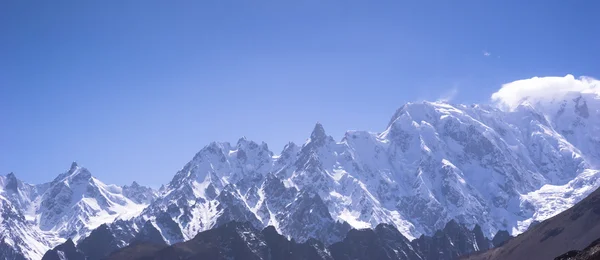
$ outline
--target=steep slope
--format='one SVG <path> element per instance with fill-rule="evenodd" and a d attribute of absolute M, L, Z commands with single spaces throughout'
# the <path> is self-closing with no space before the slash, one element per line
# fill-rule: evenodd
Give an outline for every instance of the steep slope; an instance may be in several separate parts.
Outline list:
<path fill-rule="evenodd" d="M 533 227 L 526 232 L 514 238 L 507 241 L 503 246 L 466 258 L 475 260 L 480 259 L 513 259 L 517 260 L 522 259 L 552 259 L 570 250 L 580 250 L 586 247 L 600 236 L 600 188 L 571 208 Z"/>

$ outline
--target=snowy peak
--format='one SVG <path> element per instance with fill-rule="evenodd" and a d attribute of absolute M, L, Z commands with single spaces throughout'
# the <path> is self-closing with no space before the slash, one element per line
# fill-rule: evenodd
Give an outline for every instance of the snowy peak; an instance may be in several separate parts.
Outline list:
<path fill-rule="evenodd" d="M 56 178 L 39 198 L 39 205 L 33 211 L 37 215 L 35 220 L 41 230 L 54 233 L 61 237 L 78 239 L 80 236 L 84 236 L 99 225 L 105 222 L 111 222 L 118 218 L 125 218 L 134 216 L 140 212 L 142 208 L 156 196 L 153 190 L 141 186 L 137 189 L 123 188 L 113 185 L 107 185 L 92 176 L 88 170 L 73 163 L 68 171 Z"/>
<path fill-rule="evenodd" d="M 8 174 L 4 176 L 0 176 L 0 192 L 6 194 L 19 194 L 24 192 L 28 192 L 28 190 L 32 189 L 32 185 L 27 184 L 18 179 L 15 174 L 11 172 L 11 173 Z"/>
<path fill-rule="evenodd" d="M 260 145 L 252 140 L 248 140 L 245 136 L 241 138 L 237 141 L 236 148 L 238 149 L 247 150 L 251 150 L 260 149 L 261 151 L 265 151 L 268 153 L 270 153 L 269 149 L 267 144 L 263 142 L 262 141 Z"/>
<path fill-rule="evenodd" d="M 393 126 L 396 122 L 402 124 L 409 124 L 413 121 L 419 124 L 422 122 L 428 122 L 433 123 L 439 119 L 438 115 L 449 115 L 457 113 L 462 113 L 462 111 L 454 106 L 448 103 L 442 102 L 432 102 L 425 101 L 414 103 L 410 102 L 400 107 L 394 114 L 391 118 L 387 126 L 389 128 Z"/>
<path fill-rule="evenodd" d="M 191 188 L 196 195 L 204 193 L 204 189 L 211 183 L 218 189 L 230 183 L 235 183 L 247 177 L 255 178 L 259 178 L 272 170 L 273 155 L 265 143 L 259 144 L 242 137 L 235 146 L 231 146 L 228 142 L 219 143 L 213 142 L 199 151 L 190 162 L 187 163 L 175 176 L 168 186 L 168 190 L 181 190 L 185 186 L 195 186 Z"/>
<path fill-rule="evenodd" d="M 64 173 L 57 176 L 52 182 L 54 184 L 59 183 L 57 182 L 62 182 L 68 185 L 68 184 L 73 183 L 81 183 L 90 181 L 92 177 L 91 173 L 85 168 L 81 167 L 75 162 L 74 161 L 68 171 Z"/>
<path fill-rule="evenodd" d="M 13 204 L 17 208 L 21 210 L 29 208 L 34 201 L 38 193 L 38 188 L 33 185 L 28 184 L 23 182 L 17 178 L 15 174 L 11 172 L 5 176 L 0 176 L 0 195 L 3 196 Z"/>
<path fill-rule="evenodd" d="M 110 222 L 122 218 L 130 218 L 137 215 L 156 195 L 154 191 L 139 185 L 132 185 L 133 189 L 124 189 L 118 186 L 105 184 L 93 177 L 88 170 L 73 163 L 69 170 L 59 175 L 51 182 L 36 185 L 32 185 L 22 182 L 12 173 L 5 176 L 0 176 L 0 204 L 1 208 L 0 227 L 0 259 L 4 256 L 10 258 L 20 256 L 30 259 L 40 259 L 48 249 L 70 238 L 77 240 L 81 237 L 87 236 L 90 231 L 103 223 Z M 135 196 L 149 197 L 149 199 L 140 199 L 136 201 Z"/>

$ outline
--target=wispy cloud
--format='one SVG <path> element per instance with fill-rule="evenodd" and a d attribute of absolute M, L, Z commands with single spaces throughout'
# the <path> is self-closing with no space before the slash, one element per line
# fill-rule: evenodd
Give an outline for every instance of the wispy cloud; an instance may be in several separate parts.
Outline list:
<path fill-rule="evenodd" d="M 487 51 L 483 51 L 483 55 L 486 57 L 492 56 L 491 55 L 491 53 Z"/>
<path fill-rule="evenodd" d="M 446 102 L 450 102 L 455 98 L 458 93 L 458 89 L 456 85 L 450 89 L 437 98 L 437 101 Z"/>

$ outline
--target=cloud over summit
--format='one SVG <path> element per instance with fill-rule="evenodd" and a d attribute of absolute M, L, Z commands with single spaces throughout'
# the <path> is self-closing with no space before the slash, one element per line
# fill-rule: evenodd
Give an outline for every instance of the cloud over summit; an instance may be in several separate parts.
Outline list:
<path fill-rule="evenodd" d="M 563 77 L 536 77 L 514 81 L 509 83 L 503 84 L 501 88 L 491 96 L 491 101 L 503 108 L 511 110 L 515 108 L 525 100 L 529 100 L 535 102 L 549 102 L 555 99 L 560 99 L 570 92 L 589 93 L 593 93 L 600 96 L 600 81 L 590 77 L 582 76 L 577 78 L 569 74 Z"/>

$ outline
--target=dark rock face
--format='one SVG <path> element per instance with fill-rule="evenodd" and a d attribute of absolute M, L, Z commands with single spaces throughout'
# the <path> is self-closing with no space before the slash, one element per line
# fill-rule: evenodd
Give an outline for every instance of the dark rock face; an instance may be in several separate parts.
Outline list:
<path fill-rule="evenodd" d="M 231 222 L 213 229 L 199 233 L 198 235 L 191 240 L 165 248 L 155 253 L 152 259 L 250 259 L 266 259 L 269 253 L 269 249 L 259 231 L 254 228 L 250 223 Z"/>
<path fill-rule="evenodd" d="M 191 240 L 169 246 L 153 244 L 144 241 L 132 244 L 113 253 L 107 259 L 111 260 L 160 259 L 259 259 L 276 260 L 280 259 L 303 260 L 365 260 L 371 259 L 394 260 L 415 260 L 436 259 L 447 260 L 456 259 L 460 255 L 474 252 L 489 247 L 492 242 L 479 234 L 481 230 L 477 228 L 470 230 L 454 222 L 448 223 L 447 228 L 438 232 L 436 237 L 423 237 L 411 242 L 400 233 L 394 226 L 387 224 L 380 224 L 374 229 L 350 230 L 342 241 L 335 243 L 328 247 L 320 241 L 313 239 L 309 239 L 302 243 L 298 243 L 279 234 L 274 227 L 270 226 L 260 231 L 248 222 L 229 222 L 207 231 L 201 232 Z"/>
<path fill-rule="evenodd" d="M 23 260 L 27 260 L 23 255 L 22 253 L 17 251 L 10 245 L 6 243 L 5 243 L 3 239 L 0 239 L 0 259 L 6 259 Z"/>
<path fill-rule="evenodd" d="M 282 235 L 278 234 L 274 227 L 270 226 L 261 231 L 261 233 L 265 240 L 265 241 L 269 248 L 269 252 L 271 259 L 281 259 L 300 260 L 319 259 L 328 260 L 332 259 L 325 251 L 325 246 L 320 242 L 316 240 L 309 240 L 304 243 L 296 243 L 294 240 L 290 241 Z"/>
<path fill-rule="evenodd" d="M 312 240 L 300 244 L 289 240 L 276 232 L 272 226 L 265 228 L 262 232 L 256 229 L 251 223 L 230 222 L 213 229 L 199 233 L 192 240 L 166 247 L 152 246 L 146 243 L 140 243 L 123 248 L 111 255 L 107 259 L 116 260 L 125 259 L 129 260 L 138 259 L 238 259 L 242 260 L 265 259 L 318 260 L 334 260 L 330 257 L 322 243 Z"/>
<path fill-rule="evenodd" d="M 134 245 L 123 248 L 116 251 L 110 254 L 106 259 L 117 260 L 123 260 L 144 259 L 149 259 L 153 256 L 159 251 L 167 247 L 168 246 L 163 246 L 141 242 Z"/>
<path fill-rule="evenodd" d="M 183 238 L 181 230 L 178 224 L 165 212 L 159 212 L 156 217 L 156 223 L 160 228 L 163 232 L 163 236 L 168 237 L 175 238 L 172 240 L 177 241 L 183 241 L 184 238 Z"/>
<path fill-rule="evenodd" d="M 333 242 L 340 241 L 351 228 L 347 223 L 336 222 L 331 216 L 325 204 L 319 195 L 309 190 L 305 190 L 300 192 L 293 202 L 286 206 L 282 213 L 276 216 L 280 223 L 280 227 L 283 232 L 295 234 L 294 238 L 299 240 L 304 241 L 310 238 L 315 238 L 327 244 L 332 244 Z"/>
<path fill-rule="evenodd" d="M 375 232 L 380 240 L 384 244 L 389 255 L 393 255 L 397 257 L 396 259 L 402 259 L 403 256 L 405 256 L 409 259 L 421 259 L 422 257 L 418 255 L 415 249 L 414 245 L 410 244 L 410 241 L 401 234 L 393 225 L 387 224 L 380 224 L 375 228 Z"/>
<path fill-rule="evenodd" d="M 356 230 L 356 229 L 351 230 L 343 241 L 334 244 L 330 247 L 330 251 L 333 258 L 337 260 L 364 259 L 380 259 L 384 260 L 401 259 L 422 259 L 418 252 L 415 251 L 408 240 L 396 229 L 389 225 L 379 224 L 375 230 L 369 229 Z"/>
<path fill-rule="evenodd" d="M 420 251 L 425 259 L 437 260 L 446 259 L 455 259 L 462 255 L 470 254 L 479 251 L 485 251 L 491 247 L 491 242 L 485 238 L 481 232 L 481 229 L 476 226 L 472 231 L 453 220 L 448 222 L 443 230 L 438 230 L 432 237 L 422 236 L 411 243 Z"/>
<path fill-rule="evenodd" d="M 512 238 L 512 236 L 505 230 L 500 230 L 502 231 L 498 231 L 492 240 L 493 247 L 498 247 L 502 246 L 505 242 Z"/>
<path fill-rule="evenodd" d="M 143 243 L 161 246 L 166 246 L 167 244 L 162 237 L 160 233 L 152 223 L 149 220 L 144 223 L 144 225 L 140 231 L 134 238 L 130 243 L 131 244 L 139 243 Z"/>
<path fill-rule="evenodd" d="M 5 189 L 12 192 L 18 192 L 19 184 L 19 182 L 15 175 L 11 172 L 6 176 L 6 180 Z"/>
<path fill-rule="evenodd" d="M 262 227 L 262 224 L 251 211 L 248 210 L 247 207 L 243 206 L 244 202 L 243 200 L 232 185 L 227 185 L 221 193 L 217 196 L 217 200 L 221 203 L 217 206 L 220 211 L 222 208 L 222 214 L 218 218 L 216 224 L 217 226 L 233 221 L 240 221 L 244 222 L 249 221 L 253 226 L 258 228 Z"/>
<path fill-rule="evenodd" d="M 107 256 L 112 252 L 119 249 L 119 245 L 108 225 L 104 224 L 92 231 L 90 235 L 81 241 L 77 246 L 78 249 L 84 253 L 88 260 L 97 260 L 102 259 Z"/>
<path fill-rule="evenodd" d="M 590 244 L 589 246 L 582 250 L 572 250 L 566 253 L 555 258 L 555 260 L 596 260 L 600 259 L 600 238 Z"/>
<path fill-rule="evenodd" d="M 75 245 L 71 239 L 69 239 L 64 243 L 59 245 L 53 249 L 45 253 L 42 260 L 61 260 L 65 259 L 72 260 L 86 260 L 85 255 L 75 247 Z"/>
<path fill-rule="evenodd" d="M 331 247 L 332 256 L 336 259 L 367 259 L 371 258 L 384 260 L 387 259 L 392 259 L 387 254 L 383 244 L 379 241 L 377 236 L 373 230 L 369 229 L 357 230 L 353 229 L 348 233 L 346 237 L 342 242 L 333 244 Z"/>

